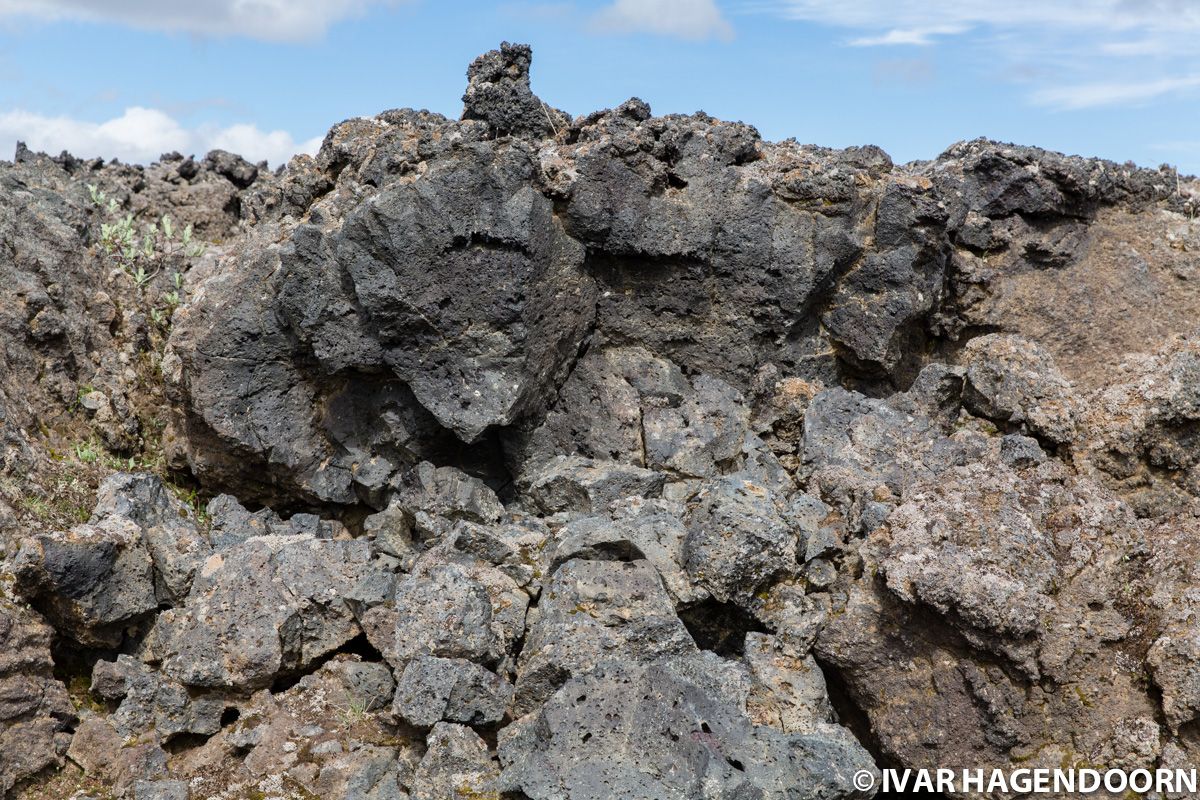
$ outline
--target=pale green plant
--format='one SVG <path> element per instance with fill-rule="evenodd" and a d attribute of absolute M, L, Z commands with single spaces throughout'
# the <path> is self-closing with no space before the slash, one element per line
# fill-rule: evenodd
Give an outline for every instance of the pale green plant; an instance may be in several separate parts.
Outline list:
<path fill-rule="evenodd" d="M 115 198 L 108 198 L 105 193 L 94 184 L 87 184 L 90 198 L 94 205 L 107 210 L 111 214 L 115 214 L 119 206 Z"/>
<path fill-rule="evenodd" d="M 205 251 L 205 244 L 194 240 L 192 224 L 188 224 L 182 232 L 178 232 L 170 215 L 164 215 L 161 219 L 146 226 L 139 232 L 132 214 L 125 214 L 110 222 L 101 223 L 101 246 L 108 255 L 116 260 L 121 269 L 133 282 L 138 289 L 145 289 L 161 271 L 165 257 L 180 255 L 190 259 L 200 257 Z M 176 270 L 173 280 L 176 293 L 182 288 L 182 274 Z M 93 202 L 104 204 L 104 194 L 97 189 L 93 194 Z M 115 210 L 110 201 L 110 210 Z M 95 188 L 89 184 L 89 191 Z"/>
<path fill-rule="evenodd" d="M 101 453 L 99 448 L 91 442 L 76 444 L 74 449 L 76 458 L 83 464 L 92 464 L 99 460 Z"/>
<path fill-rule="evenodd" d="M 192 224 L 187 224 L 181 231 L 169 214 L 139 227 L 131 213 L 120 214 L 118 203 L 93 184 L 88 184 L 87 188 L 93 204 L 104 211 L 109 218 L 100 224 L 100 245 L 104 252 L 133 284 L 139 292 L 144 294 L 172 260 L 177 264 L 180 257 L 189 260 L 197 258 L 204 254 L 206 245 L 195 238 Z M 183 303 L 184 276 L 182 270 L 176 269 L 171 274 L 171 289 L 162 293 L 149 312 L 150 320 L 163 329 L 169 325 L 173 311 Z"/>

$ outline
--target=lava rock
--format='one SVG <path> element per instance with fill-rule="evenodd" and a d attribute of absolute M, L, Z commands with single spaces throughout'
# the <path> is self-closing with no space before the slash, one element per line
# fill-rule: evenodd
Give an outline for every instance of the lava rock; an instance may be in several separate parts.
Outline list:
<path fill-rule="evenodd" d="M 482 738 L 468 727 L 442 721 L 434 726 L 427 739 L 428 749 L 416 770 L 413 780 L 413 800 L 450 800 L 461 797 L 497 795 L 499 767 Z"/>
<path fill-rule="evenodd" d="M 514 713 L 520 716 L 536 708 L 573 675 L 585 674 L 605 659 L 623 658 L 640 664 L 668 654 L 696 652 L 696 645 L 677 615 L 654 567 L 644 560 L 629 562 L 571 560 L 559 567 L 543 590 L 536 620 L 531 625 L 519 660 Z"/>
<path fill-rule="evenodd" d="M 139 527 L 128 518 L 110 517 L 96 523 L 77 526 L 69 531 L 38 534 L 23 540 L 14 565 L 17 592 L 42 611 L 61 629 L 83 644 L 95 647 L 115 647 L 121 643 L 128 630 L 140 624 L 158 608 L 153 562 Z"/>
<path fill-rule="evenodd" d="M 559 456 L 550 462 L 529 470 L 521 478 L 525 493 L 534 507 L 546 514 L 567 511 L 589 512 L 602 510 L 611 502 L 630 497 L 653 497 L 659 495 L 665 482 L 664 474 L 643 468 L 623 465 L 615 462 L 595 461 L 577 456 Z"/>
<path fill-rule="evenodd" d="M 355 588 L 376 570 L 366 541 L 334 541 L 317 539 L 309 535 L 256 537 L 208 559 L 198 574 L 184 606 L 161 613 L 151 634 L 149 647 L 167 675 L 184 685 L 211 688 L 257 689 L 268 685 L 278 676 L 305 669 L 362 633 L 356 617 Z"/>
<path fill-rule="evenodd" d="M 1074 422 L 1076 401 L 1069 383 L 1061 376 L 1048 356 L 1034 344 L 1018 337 L 993 334 L 972 339 L 965 347 L 966 377 L 963 397 L 965 405 L 976 414 L 1012 425 L 1024 425 L 1032 433 L 1054 443 L 1062 443 L 1070 440 Z"/>
<path fill-rule="evenodd" d="M 751 723 L 742 709 L 714 695 L 669 661 L 642 664 L 611 662 L 569 681 L 535 713 L 504 729 L 499 746 L 505 784 L 536 800 L 564 797 L 592 800 L 617 796 L 631 798 L 765 796 L 856 798 L 870 796 L 855 789 L 849 778 L 860 769 L 875 772 L 871 759 L 842 728 L 830 727 L 819 733 L 787 734 Z"/>
<path fill-rule="evenodd" d="M 510 577 L 490 565 L 447 562 L 437 553 L 432 553 L 407 576 L 396 584 L 394 594 L 386 604 L 372 608 L 364 614 L 363 625 L 369 640 L 397 670 L 403 669 L 412 658 L 425 654 L 446 658 L 462 658 L 493 667 L 509 655 L 525 630 L 525 611 L 530 599 Z"/>
<path fill-rule="evenodd" d="M 413 725 L 430 726 L 442 721 L 461 723 L 474 726 L 500 722 L 512 698 L 513 688 L 504 678 L 465 659 L 449 659 L 426 656 L 418 656 L 409 662 L 398 680 L 393 709 L 395 713 Z"/>
<path fill-rule="evenodd" d="M 797 569 L 797 536 L 788 520 L 781 514 L 771 491 L 739 473 L 705 484 L 693 499 L 686 516 L 687 534 L 683 546 L 683 558 L 689 577 L 722 602 L 749 598 L 763 585 L 773 579 L 794 574 Z"/>
<path fill-rule="evenodd" d="M 53 631 L 35 612 L 0 595 L 0 797 L 4 797 L 13 786 L 50 768 L 62 766 L 76 716 L 65 687 L 54 676 L 50 647 Z"/>

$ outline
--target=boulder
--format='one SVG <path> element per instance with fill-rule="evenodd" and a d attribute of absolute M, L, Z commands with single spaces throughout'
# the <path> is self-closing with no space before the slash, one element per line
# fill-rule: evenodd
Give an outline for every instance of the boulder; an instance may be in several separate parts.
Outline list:
<path fill-rule="evenodd" d="M 966 369 L 963 396 L 964 405 L 974 413 L 1007 425 L 1016 426 L 1058 445 L 1072 438 L 1077 403 L 1070 385 L 1060 374 L 1049 357 L 1034 344 L 1015 336 L 993 334 L 972 339 L 963 350 Z"/>
<path fill-rule="evenodd" d="M 68 531 L 37 534 L 23 539 L 13 565 L 17 592 L 45 614 L 57 627 L 83 644 L 94 647 L 115 647 L 158 609 L 154 565 L 140 528 L 134 521 L 120 517 L 109 517 L 92 524 L 80 525 Z"/>
<path fill-rule="evenodd" d="M 695 652 L 697 647 L 678 616 L 655 568 L 644 559 L 628 562 L 572 560 L 559 567 L 543 590 L 535 622 L 530 626 L 519 661 L 514 710 L 518 716 L 534 710 L 573 675 L 586 674 L 603 660 L 621 658 L 637 664 L 670 654 Z"/>
<path fill-rule="evenodd" d="M 736 473 L 704 484 L 689 505 L 685 520 L 687 531 L 682 553 L 689 579 L 707 589 L 718 601 L 745 600 L 754 595 L 764 584 L 795 573 L 798 566 L 796 532 L 777 506 L 777 500 L 770 490 L 752 481 L 748 476 Z"/>
<path fill-rule="evenodd" d="M 461 563 L 444 560 L 439 553 L 431 553 L 405 578 L 397 582 L 394 593 L 385 604 L 371 608 L 363 617 L 363 626 L 370 641 L 395 669 L 402 670 L 410 660 L 420 655 L 469 660 L 485 666 L 496 666 L 510 655 L 525 629 L 525 615 L 529 598 L 508 575 L 489 565 L 471 562 Z"/>
<path fill-rule="evenodd" d="M 655 471 L 608 461 L 597 461 L 577 456 L 559 456 L 551 461 L 527 470 L 522 476 L 520 482 L 532 506 L 545 515 L 563 511 L 591 512 L 604 510 L 609 503 L 631 497 L 653 497 L 660 494 L 666 477 Z"/>
<path fill-rule="evenodd" d="M 857 798 L 870 796 L 855 789 L 851 779 L 858 770 L 875 772 L 870 756 L 843 729 L 830 726 L 817 733 L 786 733 L 750 722 L 743 708 L 720 697 L 670 660 L 641 663 L 611 661 L 586 674 L 570 678 L 540 709 L 503 730 L 499 745 L 504 784 L 536 800 L 563 797 L 592 800 L 616 796 L 647 799 L 666 797 L 717 798 L 748 796 L 771 796 L 807 798 Z"/>
<path fill-rule="evenodd" d="M 255 689 L 270 685 L 275 678 L 304 670 L 359 635 L 357 586 L 369 582 L 377 570 L 365 541 L 322 540 L 309 535 L 267 535 L 250 539 L 226 551 L 212 555 L 202 567 L 183 606 L 160 614 L 147 647 L 166 675 L 189 687 Z"/>
<path fill-rule="evenodd" d="M 429 727 L 444 721 L 476 726 L 500 722 L 512 698 L 513 688 L 506 679 L 465 659 L 451 659 L 428 656 L 418 656 L 409 662 L 398 680 L 393 709 L 395 713 L 413 725 Z"/>
<path fill-rule="evenodd" d="M 413 800 L 452 800 L 473 795 L 485 797 L 497 795 L 499 767 L 483 739 L 470 728 L 442 721 L 434 726 L 427 739 L 428 748 L 413 777 Z"/>

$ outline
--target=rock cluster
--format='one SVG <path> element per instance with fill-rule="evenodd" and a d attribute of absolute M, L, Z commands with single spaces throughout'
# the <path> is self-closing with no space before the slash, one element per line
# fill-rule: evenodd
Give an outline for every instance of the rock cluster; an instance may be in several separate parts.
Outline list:
<path fill-rule="evenodd" d="M 0 298 L 0 652 L 0 798 L 117 796 L 137 800 L 368 800 L 871 797 L 851 777 L 881 767 L 1171 767 L 1200 762 L 1200 440 L 1200 352 L 1190 337 L 1199 307 L 1192 186 L 1171 174 L 982 140 L 957 144 L 933 161 L 897 166 L 877 147 L 838 150 L 762 140 L 752 127 L 700 115 L 655 117 L 641 100 L 575 119 L 532 94 L 529 47 L 506 44 L 471 65 L 462 120 L 403 109 L 335 125 L 315 158 L 300 156 L 275 174 L 218 151 L 199 161 L 171 156 L 146 169 L 21 153 L 0 171 L 0 277 L 18 288 Z M 134 291 L 99 244 L 89 182 L 147 220 L 169 213 L 213 244 L 204 256 L 175 255 Z M 70 462 L 107 472 L 84 511 L 43 513 Z M 147 320 L 172 279 L 178 284 L 167 321 Z M 82 436 L 108 455 L 97 461 L 62 443 Z"/>

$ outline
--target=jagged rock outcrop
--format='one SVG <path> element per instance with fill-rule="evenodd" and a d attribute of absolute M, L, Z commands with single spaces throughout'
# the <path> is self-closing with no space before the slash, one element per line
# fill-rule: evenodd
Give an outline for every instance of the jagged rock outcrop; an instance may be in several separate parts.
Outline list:
<path fill-rule="evenodd" d="M 908 487 L 903 504 L 857 548 L 862 577 L 846 581 L 846 599 L 833 601 L 839 624 L 827 626 L 816 642 L 817 657 L 838 669 L 856 700 L 870 717 L 886 754 L 905 764 L 965 763 L 1058 765 L 1111 764 L 1115 754 L 1135 753 L 1145 725 L 1154 726 L 1155 702 L 1141 678 L 1147 666 L 1131 648 L 1134 629 L 1143 621 L 1129 611 L 1128 585 L 1148 552 L 1144 533 L 1130 509 L 1095 484 L 1069 476 L 1060 463 L 1050 462 L 1017 471 L 989 459 L 945 471 L 934 480 Z"/>
<path fill-rule="evenodd" d="M 274 179 L 232 154 L 215 153 L 203 161 L 171 157 L 149 167 L 79 160 L 66 155 L 52 159 L 20 147 L 15 162 L 0 169 L 0 286 L 0 332 L 5 344 L 0 353 L 0 415 L 3 419 L 5 464 L 31 469 L 35 457 L 19 445 L 33 431 L 73 427 L 68 410 L 83 405 L 90 424 L 81 426 L 116 452 L 129 453 L 157 434 L 144 430 L 148 415 L 138 412 L 154 399 L 141 380 L 140 356 L 146 353 L 148 340 L 161 334 L 150 315 L 150 305 L 181 276 L 179 287 L 188 284 L 194 263 L 179 252 L 168 253 L 141 285 L 119 270 L 94 237 L 99 224 L 129 213 L 148 224 L 169 216 L 178 232 L 192 225 L 197 239 L 227 239 L 239 229 L 241 198 L 250 186 Z M 106 196 L 102 203 L 91 200 L 89 185 Z"/>
<path fill-rule="evenodd" d="M 145 169 L 21 152 L 0 176 L 0 316 L 0 650 L 0 800 L 69 797 L 81 786 L 136 800 L 403 800 L 407 798 L 860 798 L 852 775 L 878 768 L 1175 767 L 1200 761 L 1199 475 L 1195 183 L 1173 174 L 983 140 L 955 144 L 934 160 L 897 166 L 877 147 L 838 149 L 762 140 L 753 127 L 700 115 L 655 117 L 640 99 L 574 119 L 532 93 L 529 47 L 506 44 L 471 64 L 461 120 L 403 109 L 335 125 L 315 157 L 299 156 L 276 174 L 220 151 L 199 159 L 171 154 Z M 210 242 L 204 255 L 177 238 L 136 264 L 110 246 L 125 213 Z"/>

